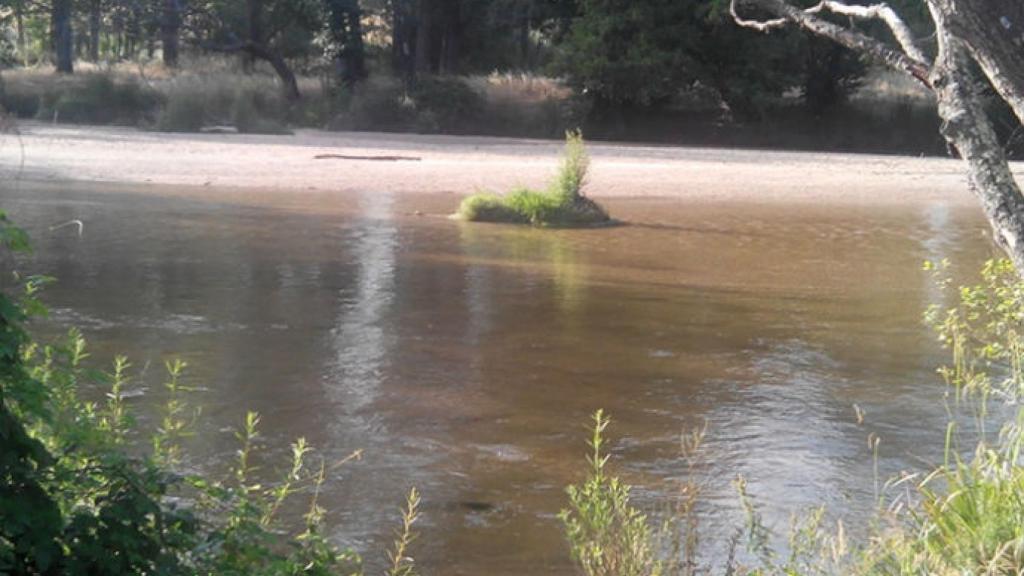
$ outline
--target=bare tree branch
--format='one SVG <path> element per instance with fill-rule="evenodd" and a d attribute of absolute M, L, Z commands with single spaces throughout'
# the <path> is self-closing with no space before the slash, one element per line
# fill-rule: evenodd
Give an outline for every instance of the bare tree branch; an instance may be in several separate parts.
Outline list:
<path fill-rule="evenodd" d="M 735 0 L 731 0 L 730 10 L 737 24 L 766 32 L 791 22 L 812 33 L 827 38 L 909 74 L 927 86 L 935 96 L 942 124 L 941 131 L 947 142 L 958 151 L 966 163 L 970 189 L 978 198 L 992 228 L 995 241 L 1006 252 L 1020 275 L 1024 278 L 1024 196 L 1013 175 L 984 106 L 978 82 L 973 76 L 968 55 L 976 58 L 989 78 L 1015 111 L 1024 110 L 1024 88 L 1018 88 L 1016 71 L 1024 70 L 1024 59 L 1017 53 L 1010 54 L 1018 20 L 1024 27 L 1024 13 L 1019 0 L 927 0 L 939 45 L 938 55 L 930 67 L 914 44 L 910 32 L 899 17 L 886 6 L 848 6 L 835 0 L 821 0 L 821 4 L 806 10 L 792 5 L 786 0 L 746 0 L 778 18 L 772 20 L 750 21 L 737 16 Z M 827 11 L 852 17 L 881 19 L 887 23 L 903 49 L 897 50 L 871 37 L 820 18 L 817 13 Z M 994 26 L 991 12 L 986 9 L 990 2 L 1017 11 L 1013 19 L 1005 15 L 995 20 L 1002 29 Z M 991 39 L 992 34 L 1001 34 L 1007 38 Z"/>
<path fill-rule="evenodd" d="M 804 11 L 808 13 L 817 13 L 826 10 L 836 14 L 861 19 L 877 19 L 882 21 L 887 25 L 907 56 L 922 63 L 928 60 L 924 54 L 917 46 L 913 34 L 908 26 L 888 4 L 882 3 L 868 6 L 856 5 L 848 5 L 835 0 L 823 0 L 816 6 Z"/>
<path fill-rule="evenodd" d="M 812 8 L 810 12 L 796 7 L 783 0 L 748 0 L 748 4 L 758 6 L 779 17 L 775 19 L 763 21 L 750 21 L 738 16 L 737 7 L 738 0 L 731 0 L 730 11 L 738 25 L 762 31 L 767 31 L 781 26 L 789 21 L 810 32 L 830 39 L 848 48 L 866 55 L 893 69 L 909 74 L 927 87 L 931 88 L 929 77 L 930 67 L 925 60 L 913 57 L 902 51 L 893 48 L 863 33 L 837 25 L 818 16 L 813 10 L 821 11 L 819 7 Z"/>
<path fill-rule="evenodd" d="M 768 32 L 774 29 L 783 27 L 790 23 L 789 19 L 783 17 L 765 21 L 751 20 L 740 17 L 737 11 L 737 0 L 731 0 L 729 10 L 734 22 L 739 26 L 753 29 L 762 32 Z"/>

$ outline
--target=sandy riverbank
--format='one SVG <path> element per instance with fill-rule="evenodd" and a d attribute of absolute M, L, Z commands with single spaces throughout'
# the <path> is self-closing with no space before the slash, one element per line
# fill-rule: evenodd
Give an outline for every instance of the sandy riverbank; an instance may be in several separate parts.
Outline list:
<path fill-rule="evenodd" d="M 167 134 L 109 127 L 57 126 L 31 122 L 20 124 L 20 138 L 4 134 L 0 151 L 0 176 L 8 183 L 19 174 L 24 181 L 71 181 L 321 191 L 378 190 L 405 193 L 430 192 L 470 193 L 478 189 L 504 190 L 516 185 L 540 186 L 557 165 L 560 142 L 495 138 L 365 133 L 330 133 L 303 129 L 292 136 Z M 644 146 L 595 143 L 591 145 L 593 167 L 587 193 L 595 197 L 661 196 L 700 202 L 733 201 L 780 201 L 867 204 L 974 203 L 967 189 L 962 164 L 957 160 L 892 156 Z M 398 160 L 347 159 L 337 156 L 402 157 Z"/>

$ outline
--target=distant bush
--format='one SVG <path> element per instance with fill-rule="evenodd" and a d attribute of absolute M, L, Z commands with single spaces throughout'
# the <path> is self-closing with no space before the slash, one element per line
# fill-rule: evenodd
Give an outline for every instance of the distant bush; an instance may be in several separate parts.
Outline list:
<path fill-rule="evenodd" d="M 417 114 L 413 101 L 409 98 L 400 82 L 388 79 L 372 79 L 356 87 L 351 93 L 346 95 L 347 107 L 331 121 L 330 128 L 335 129 L 398 131 L 409 130 L 416 126 Z"/>
<path fill-rule="evenodd" d="M 7 82 L 0 76 L 0 106 L 8 113 L 23 118 L 28 118 L 33 117 L 37 114 L 40 104 L 40 98 L 38 94 L 21 85 Z"/>
<path fill-rule="evenodd" d="M 469 131 L 483 114 L 485 103 L 484 97 L 462 79 L 456 77 L 436 76 L 426 76 L 419 79 L 413 88 L 407 90 L 397 79 L 383 78 L 372 79 L 356 87 L 352 92 L 344 93 L 339 97 L 340 111 L 329 124 L 330 129 L 345 130 L 413 131 L 420 133 L 456 133 Z"/>
<path fill-rule="evenodd" d="M 166 104 L 159 114 L 156 125 L 157 130 L 171 132 L 198 132 L 204 125 L 206 120 L 204 99 L 202 94 L 181 90 L 176 90 L 168 95 Z"/>
<path fill-rule="evenodd" d="M 21 118 L 29 118 L 34 117 L 38 114 L 40 106 L 40 98 L 38 95 L 7 89 L 0 96 L 0 103 L 7 112 Z"/>
<path fill-rule="evenodd" d="M 40 105 L 35 114 L 42 119 L 85 124 L 119 124 L 134 125 L 154 116 L 162 100 L 158 93 L 143 86 L 133 79 L 123 80 L 116 80 L 109 74 L 96 73 L 84 75 L 73 82 L 56 85 L 43 94 Z"/>
<path fill-rule="evenodd" d="M 242 86 L 234 88 L 217 83 L 184 82 L 169 89 L 165 105 L 155 123 L 158 130 L 174 132 L 198 132 L 206 125 L 230 125 L 242 133 L 275 134 L 289 134 L 286 124 L 287 104 L 274 92 L 268 93 L 260 86 Z"/>
<path fill-rule="evenodd" d="M 232 106 L 231 115 L 232 123 L 239 132 L 244 133 L 280 135 L 292 133 L 288 129 L 281 115 L 286 106 L 278 97 L 269 97 L 263 93 L 239 90 L 236 94 Z"/>
<path fill-rule="evenodd" d="M 424 132 L 438 131 L 443 132 L 457 132 L 474 122 L 479 118 L 484 108 L 484 98 L 461 78 L 450 76 L 427 76 L 419 79 L 411 94 L 414 105 L 421 118 L 420 122 Z M 425 128 L 437 126 L 432 130 Z"/>

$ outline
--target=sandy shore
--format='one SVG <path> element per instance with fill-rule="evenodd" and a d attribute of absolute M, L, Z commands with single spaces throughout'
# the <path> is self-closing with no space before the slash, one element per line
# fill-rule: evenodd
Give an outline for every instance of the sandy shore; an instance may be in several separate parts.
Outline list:
<path fill-rule="evenodd" d="M 376 190 L 406 193 L 429 192 L 469 193 L 479 189 L 503 190 L 518 185 L 540 186 L 556 167 L 561 143 L 553 141 L 373 133 L 329 133 L 304 129 L 291 136 L 165 134 L 110 127 L 57 126 L 31 122 L 20 125 L 20 140 L 12 135 L 3 135 L 0 150 L 0 175 L 6 183 L 20 174 L 23 181 L 70 181 L 323 191 Z M 644 146 L 595 143 L 590 147 L 594 163 L 587 193 L 595 197 L 663 196 L 701 202 L 734 201 L 777 201 L 869 204 L 974 203 L 968 192 L 962 164 L 957 160 L 892 156 Z M 350 159 L 339 156 L 402 157 L 397 160 Z"/>

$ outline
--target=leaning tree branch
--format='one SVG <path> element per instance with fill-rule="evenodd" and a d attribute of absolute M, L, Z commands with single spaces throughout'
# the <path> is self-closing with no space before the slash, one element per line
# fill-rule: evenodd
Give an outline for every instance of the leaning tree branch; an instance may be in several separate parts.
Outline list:
<path fill-rule="evenodd" d="M 731 0 L 729 8 L 730 14 L 737 25 L 763 32 L 768 32 L 775 29 L 783 27 L 791 23 L 790 19 L 783 17 L 762 21 L 742 18 L 737 12 L 737 0 Z"/>
<path fill-rule="evenodd" d="M 878 40 L 860 32 L 840 26 L 821 18 L 816 14 L 826 8 L 833 9 L 822 4 L 838 4 L 827 0 L 808 10 L 801 9 L 791 5 L 784 0 L 748 0 L 748 3 L 760 7 L 777 16 L 774 20 L 752 21 L 738 16 L 737 4 L 739 0 L 731 0 L 730 12 L 738 25 L 764 32 L 792 23 L 814 34 L 828 38 L 841 45 L 864 54 L 889 67 L 910 75 L 927 87 L 931 88 L 929 77 L 930 67 L 924 58 L 919 58 L 900 50 L 895 49 Z M 915 48 L 911 51 L 920 56 L 920 51 Z"/>
<path fill-rule="evenodd" d="M 281 81 L 285 97 L 290 101 L 298 101 L 301 97 L 296 77 L 282 57 L 264 45 L 250 41 L 240 41 L 229 44 L 201 43 L 201 47 L 209 51 L 227 53 L 233 53 L 242 52 L 248 54 L 254 58 L 261 59 L 269 63 L 273 68 Z"/>
<path fill-rule="evenodd" d="M 818 13 L 826 10 L 833 13 L 858 19 L 869 20 L 875 19 L 883 21 L 888 27 L 906 55 L 920 62 L 926 62 L 928 59 L 918 47 L 910 29 L 902 19 L 888 4 L 882 3 L 868 6 L 856 5 L 848 5 L 836 0 L 823 0 L 816 6 L 804 11 L 808 13 Z"/>

